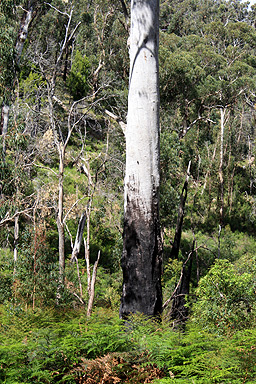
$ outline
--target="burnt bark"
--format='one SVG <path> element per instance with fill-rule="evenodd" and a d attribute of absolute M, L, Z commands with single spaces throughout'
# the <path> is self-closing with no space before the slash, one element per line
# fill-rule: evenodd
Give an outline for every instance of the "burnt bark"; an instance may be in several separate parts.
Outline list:
<path fill-rule="evenodd" d="M 148 220 L 139 208 L 134 206 L 132 202 L 128 202 L 124 224 L 124 230 L 123 235 L 124 243 L 122 259 L 123 279 L 123 293 L 121 301 L 120 313 L 123 318 L 127 318 L 129 314 L 139 312 L 149 316 L 158 316 L 162 311 L 162 300 L 161 277 L 162 266 L 161 259 L 161 242 L 158 215 L 158 208 L 156 205 L 154 213 Z"/>
<path fill-rule="evenodd" d="M 187 173 L 185 181 L 182 190 L 180 198 L 180 203 L 179 207 L 178 216 L 175 233 L 174 239 L 170 255 L 171 260 L 172 259 L 177 259 L 180 247 L 180 243 L 182 231 L 183 219 L 184 219 L 185 207 L 187 196 L 188 183 L 190 174 L 190 169 L 191 161 L 190 161 L 187 169 Z"/>
<path fill-rule="evenodd" d="M 87 215 L 86 216 L 86 212 L 83 212 L 80 218 L 77 231 L 75 242 L 72 252 L 71 260 L 72 262 L 76 260 L 78 256 L 80 251 L 83 238 L 84 227 L 85 227 Z"/>
<path fill-rule="evenodd" d="M 123 276 L 123 289 L 120 310 L 120 316 L 125 319 L 131 313 L 141 312 L 148 316 L 158 316 L 162 310 L 161 269 L 161 244 L 159 218 L 159 184 L 160 180 L 159 163 L 159 106 L 160 102 L 159 93 L 159 67 L 158 58 L 159 36 L 159 0 L 136 1 L 132 0 L 131 5 L 130 61 L 130 69 L 127 124 L 126 133 L 126 169 L 124 195 L 124 221 L 122 262 Z"/>
<path fill-rule="evenodd" d="M 181 277 L 179 284 L 173 297 L 173 299 L 170 314 L 170 318 L 177 323 L 184 323 L 188 318 L 189 310 L 186 304 L 186 296 L 189 295 L 190 282 L 191 278 L 192 264 L 193 260 L 194 246 L 195 242 L 193 242 L 193 247 L 192 251 L 187 259 L 182 266 Z"/>

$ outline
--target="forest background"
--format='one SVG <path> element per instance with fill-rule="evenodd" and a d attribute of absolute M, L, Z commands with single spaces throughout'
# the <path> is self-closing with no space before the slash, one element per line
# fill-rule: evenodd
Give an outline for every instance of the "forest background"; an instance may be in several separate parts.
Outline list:
<path fill-rule="evenodd" d="M 125 154 L 125 135 L 129 72 L 129 2 L 97 0 L 87 1 L 25 1 L 3 0 L 0 5 L 0 103 L 2 107 L 1 119 L 0 214 L 0 300 L 1 304 L 0 377 L 2 383 L 147 383 L 253 383 L 256 379 L 255 309 L 256 283 L 255 229 L 256 221 L 255 178 L 255 121 L 256 57 L 255 7 L 246 2 L 210 0 L 160 1 L 160 66 L 161 178 L 160 211 L 163 248 L 163 280 L 164 310 L 161 324 L 136 315 L 128 331 L 118 318 L 122 280 L 120 262 L 122 251 L 123 186 Z M 181 241 L 173 254 L 174 237 L 184 196 L 186 196 Z M 172 309 L 182 296 L 181 315 Z"/>

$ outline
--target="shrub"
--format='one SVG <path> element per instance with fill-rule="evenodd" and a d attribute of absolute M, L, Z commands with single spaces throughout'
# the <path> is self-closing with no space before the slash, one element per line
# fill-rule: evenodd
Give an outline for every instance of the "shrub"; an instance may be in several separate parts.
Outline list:
<path fill-rule="evenodd" d="M 89 85 L 88 80 L 90 65 L 88 58 L 85 56 L 83 57 L 81 53 L 77 50 L 72 65 L 71 71 L 67 80 L 67 85 L 74 100 L 78 100 L 86 96 L 87 93 L 89 89 Z"/>
<path fill-rule="evenodd" d="M 244 328 L 250 326 L 253 316 L 253 307 L 255 304 L 254 279 L 252 274 L 246 272 L 239 274 L 236 270 L 233 264 L 226 260 L 217 260 L 206 276 L 201 279 L 197 291 L 198 299 L 193 308 L 193 318 L 195 322 L 200 324 L 204 329 L 225 334 L 231 333 L 235 330 Z"/>

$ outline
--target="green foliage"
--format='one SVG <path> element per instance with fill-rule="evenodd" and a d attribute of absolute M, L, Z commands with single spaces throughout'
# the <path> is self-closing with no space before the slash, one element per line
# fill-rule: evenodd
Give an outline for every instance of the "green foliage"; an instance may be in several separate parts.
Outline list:
<path fill-rule="evenodd" d="M 74 100 L 79 100 L 86 96 L 89 90 L 89 85 L 88 80 L 90 68 L 90 63 L 87 57 L 82 55 L 79 51 L 76 51 L 69 76 L 67 80 L 67 85 Z"/>
<path fill-rule="evenodd" d="M 228 334 L 234 332 L 234 330 L 240 329 L 250 325 L 254 315 L 252 310 L 255 305 L 255 280 L 253 274 L 245 272 L 241 274 L 236 271 L 234 266 L 228 260 L 217 260 L 205 277 L 201 278 L 197 291 L 197 301 L 193 307 L 193 318 L 195 322 L 200 324 L 202 328 L 219 333 L 223 332 Z"/>
<path fill-rule="evenodd" d="M 12 290 L 13 278 L 12 269 L 13 265 L 12 260 L 13 256 L 8 248 L 0 248 L 0 302 L 1 304 L 10 299 L 12 295 Z"/>
<path fill-rule="evenodd" d="M 58 271 L 57 260 L 51 252 L 46 241 L 46 237 L 43 228 L 39 227 L 34 231 L 32 232 L 24 230 L 20 239 L 21 246 L 19 248 L 17 261 L 15 267 L 15 284 L 14 288 L 15 292 L 15 298 L 16 302 L 26 303 L 28 305 L 38 306 L 49 305 L 54 305 L 56 298 L 58 275 Z"/>
<path fill-rule="evenodd" d="M 33 383 L 37 382 L 44 383 L 61 383 L 75 364 L 80 360 L 81 356 L 89 358 L 93 358 L 104 355 L 110 351 L 117 351 L 121 352 L 127 350 L 130 344 L 124 331 L 120 320 L 115 316 L 99 313 L 90 319 L 86 319 L 82 313 L 76 313 L 55 312 L 49 309 L 45 312 L 39 310 L 34 313 L 21 311 L 23 312 L 19 314 L 10 312 L 8 307 L 1 309 L 1 321 L 3 325 L 3 331 L 1 335 L 0 353 L 1 367 L 0 373 L 2 381 L 9 384 L 14 383 L 19 379 L 19 383 L 24 382 Z M 69 379 L 73 384 L 75 378 L 70 376 Z"/>
<path fill-rule="evenodd" d="M 1 366 L 0 375 L 2 381 L 9 384 L 19 382 L 33 383 L 37 382 L 44 383 L 72 383 L 78 380 L 79 372 L 89 377 L 96 379 L 96 372 L 101 378 L 104 372 L 120 378 L 125 383 L 147 382 L 142 380 L 142 372 L 151 373 L 152 377 L 166 377 L 153 383 L 207 383 L 211 384 L 251 382 L 256 378 L 255 330 L 242 330 L 229 337 L 213 335 L 203 331 L 198 326 L 193 327 L 190 323 L 185 333 L 176 332 L 166 323 L 155 322 L 140 315 L 134 315 L 125 324 L 111 311 L 98 311 L 89 319 L 85 318 L 83 311 L 71 311 L 67 312 L 48 309 L 47 311 L 38 310 L 34 313 L 22 310 L 15 310 L 9 306 L 1 306 L 1 321 L 0 354 Z M 106 364 L 112 365 L 112 371 L 105 371 Z M 127 379 L 132 376 L 131 382 Z M 112 354 L 113 366 L 110 354 Z M 153 376 L 154 371 L 157 375 Z"/>

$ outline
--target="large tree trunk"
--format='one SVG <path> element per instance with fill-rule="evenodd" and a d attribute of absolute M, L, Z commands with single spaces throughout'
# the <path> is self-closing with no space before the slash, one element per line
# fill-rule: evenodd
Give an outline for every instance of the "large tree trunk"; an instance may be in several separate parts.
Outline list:
<path fill-rule="evenodd" d="M 125 188 L 125 201 L 122 266 L 123 270 L 123 290 L 120 311 L 120 316 L 124 318 L 131 313 L 140 312 L 150 316 L 158 315 L 162 310 L 161 269 L 161 244 L 159 220 L 159 94 L 158 59 L 159 0 L 132 0 L 131 5 L 130 69 L 130 83 L 128 101 L 128 114 L 126 138 L 126 165 Z"/>

